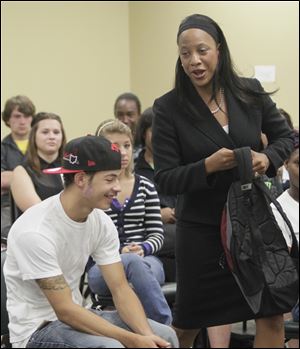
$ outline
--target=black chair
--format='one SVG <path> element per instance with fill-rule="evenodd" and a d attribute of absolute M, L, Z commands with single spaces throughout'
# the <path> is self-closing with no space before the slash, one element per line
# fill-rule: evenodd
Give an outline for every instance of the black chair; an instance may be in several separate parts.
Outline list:
<path fill-rule="evenodd" d="M 284 322 L 285 334 L 285 340 L 286 342 L 290 340 L 291 339 L 299 339 L 299 322 L 296 322 L 291 320 L 287 320 Z"/>
<path fill-rule="evenodd" d="M 2 250 L 4 251 L 1 251 L 1 348 L 11 348 L 11 345 L 9 341 L 9 332 L 8 325 L 9 321 L 7 309 L 6 305 L 7 295 L 6 286 L 4 277 L 3 270 L 4 263 L 6 259 L 6 250 Z"/>
<path fill-rule="evenodd" d="M 1 247 L 6 248 L 7 246 L 7 240 L 9 231 L 11 227 L 12 226 L 6 226 L 6 228 L 5 226 L 1 232 Z"/>
<path fill-rule="evenodd" d="M 164 241 L 162 248 L 156 255 L 161 261 L 163 264 L 163 266 L 165 274 L 165 281 L 168 282 L 175 282 L 176 280 L 176 273 L 175 250 L 175 243 L 176 225 L 174 224 L 163 224 L 165 236 Z"/>

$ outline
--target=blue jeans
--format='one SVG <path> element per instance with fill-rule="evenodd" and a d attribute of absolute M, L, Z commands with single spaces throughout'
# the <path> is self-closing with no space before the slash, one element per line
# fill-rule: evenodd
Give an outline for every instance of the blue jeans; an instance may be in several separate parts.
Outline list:
<path fill-rule="evenodd" d="M 26 347 L 27 348 L 124 348 L 124 346 L 118 341 L 112 338 L 87 334 L 76 330 L 58 320 L 53 322 L 52 322 L 45 327 L 33 333 Z M 160 324 L 151 320 L 148 320 L 150 326 L 155 334 L 171 343 L 173 348 L 178 348 L 178 341 L 175 332 L 171 327 Z M 115 325 L 130 331 L 128 327 L 120 318 L 116 311 L 104 311 L 92 310 L 94 313 Z"/>
<path fill-rule="evenodd" d="M 143 305 L 147 317 L 160 323 L 169 325 L 172 321 L 172 314 L 160 286 L 164 283 L 164 272 L 162 262 L 156 257 L 152 255 L 151 256 L 141 257 L 133 253 L 123 253 L 121 257 L 125 272 L 128 282 L 132 285 L 135 292 Z M 101 295 L 109 295 L 111 294 L 97 265 L 95 265 L 88 271 L 88 283 L 92 292 Z"/>

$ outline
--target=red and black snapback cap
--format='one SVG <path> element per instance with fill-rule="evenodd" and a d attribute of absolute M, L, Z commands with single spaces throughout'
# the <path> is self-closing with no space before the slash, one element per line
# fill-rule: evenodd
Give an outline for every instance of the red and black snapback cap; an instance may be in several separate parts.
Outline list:
<path fill-rule="evenodd" d="M 93 136 L 89 135 L 89 136 L 80 137 L 72 140 L 65 145 L 62 162 L 62 166 L 57 168 L 51 168 L 43 170 L 44 173 L 51 174 L 59 174 L 83 172 L 117 170 L 121 169 L 121 155 L 118 146 L 112 143 L 102 136 Z"/>

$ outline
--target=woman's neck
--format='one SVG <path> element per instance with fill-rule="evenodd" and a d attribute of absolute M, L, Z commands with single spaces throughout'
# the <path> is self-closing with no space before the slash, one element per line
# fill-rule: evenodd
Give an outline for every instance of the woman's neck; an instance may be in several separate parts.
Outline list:
<path fill-rule="evenodd" d="M 133 178 L 134 175 L 131 173 L 127 174 L 125 169 L 123 169 L 120 174 L 119 176 L 119 180 L 122 181 L 123 181 Z"/>
<path fill-rule="evenodd" d="M 221 102 L 223 91 L 223 89 L 222 88 L 218 88 L 216 91 L 216 95 L 214 99 L 212 101 L 213 93 L 213 92 L 211 88 L 209 88 L 199 91 L 198 92 L 201 97 L 205 103 L 209 106 L 213 103 L 218 104 L 222 103 Z"/>
<path fill-rule="evenodd" d="M 144 155 L 145 160 L 152 168 L 153 166 L 153 154 L 150 149 L 146 147 Z"/>
<path fill-rule="evenodd" d="M 194 86 L 200 96 L 203 100 L 203 101 L 207 102 L 211 99 L 213 92 L 212 85 L 205 85 L 207 86 L 200 87 Z"/>
<path fill-rule="evenodd" d="M 48 163 L 51 163 L 55 161 L 58 157 L 58 152 L 57 152 L 50 154 L 46 154 L 39 151 L 38 152 L 37 151 L 38 155 L 38 156 Z"/>

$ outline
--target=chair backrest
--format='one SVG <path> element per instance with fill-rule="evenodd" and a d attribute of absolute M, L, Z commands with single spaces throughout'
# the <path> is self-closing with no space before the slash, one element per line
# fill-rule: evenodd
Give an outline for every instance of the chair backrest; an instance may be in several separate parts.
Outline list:
<path fill-rule="evenodd" d="M 7 297 L 5 279 L 4 280 L 3 268 L 6 257 L 6 251 L 4 250 L 2 251 L 1 252 L 1 336 L 9 333 L 8 326 L 8 322 L 9 322 L 7 309 L 6 304 Z"/>

